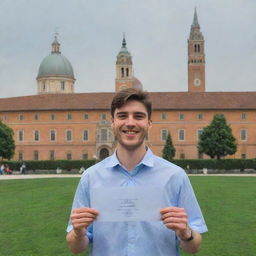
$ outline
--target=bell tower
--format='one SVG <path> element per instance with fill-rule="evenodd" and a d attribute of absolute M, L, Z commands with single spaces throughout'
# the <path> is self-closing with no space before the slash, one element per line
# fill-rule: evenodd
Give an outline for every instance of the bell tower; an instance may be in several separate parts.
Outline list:
<path fill-rule="evenodd" d="M 205 90 L 205 63 L 204 42 L 204 38 L 202 33 L 200 30 L 200 26 L 198 20 L 196 9 L 195 8 L 193 22 L 192 24 L 188 41 L 188 91 L 191 92 L 204 92 Z"/>
<path fill-rule="evenodd" d="M 133 87 L 133 79 L 134 81 L 132 65 L 132 57 L 128 50 L 127 51 L 125 36 L 123 36 L 122 46 L 120 51 L 117 56 L 116 65 L 116 73 L 115 86 L 115 90 L 116 92 L 121 90 L 124 89 Z"/>

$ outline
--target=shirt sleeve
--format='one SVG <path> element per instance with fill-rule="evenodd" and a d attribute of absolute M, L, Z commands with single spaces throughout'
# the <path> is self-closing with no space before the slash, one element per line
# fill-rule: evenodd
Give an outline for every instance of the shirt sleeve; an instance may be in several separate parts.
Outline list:
<path fill-rule="evenodd" d="M 89 187 L 89 181 L 88 183 L 89 176 L 86 172 L 82 177 L 77 187 L 73 201 L 71 212 L 76 208 L 86 207 L 90 207 Z M 92 242 L 93 238 L 92 237 L 92 225 L 90 225 L 87 229 L 87 236 L 90 242 Z M 69 219 L 68 225 L 66 231 L 69 232 L 73 229 L 70 218 Z"/>
<path fill-rule="evenodd" d="M 191 184 L 188 177 L 184 171 L 183 171 L 179 178 L 180 190 L 179 188 L 178 207 L 184 208 L 186 212 L 188 215 L 188 222 L 190 227 L 194 230 L 200 233 L 203 233 L 208 231 L 206 224 L 199 205 L 194 192 Z"/>

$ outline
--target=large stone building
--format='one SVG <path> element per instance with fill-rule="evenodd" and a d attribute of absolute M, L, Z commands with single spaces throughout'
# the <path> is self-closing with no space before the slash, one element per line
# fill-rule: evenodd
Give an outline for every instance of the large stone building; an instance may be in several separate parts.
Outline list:
<path fill-rule="evenodd" d="M 115 93 L 74 93 L 74 87 L 75 79 L 72 66 L 68 60 L 60 53 L 60 44 L 55 36 L 51 54 L 42 61 L 37 75 L 38 95 L 7 98 L 0 98 L 0 119 L 14 130 L 16 147 L 14 160 L 30 160 L 103 158 L 111 154 L 115 148 L 115 142 L 110 123 L 110 103 Z M 150 131 L 147 143 L 157 155 L 161 156 L 168 130 L 171 134 L 176 151 L 176 158 L 194 159 L 207 156 L 199 156 L 197 150 L 198 137 L 203 128 L 209 124 L 216 113 L 223 113 L 231 127 L 238 144 L 238 151 L 231 158 L 256 158 L 256 92 L 206 92 L 205 69 L 204 38 L 200 29 L 196 11 L 195 11 L 188 42 L 188 92 L 150 92 L 154 110 L 152 116 L 153 126 Z M 126 41 L 124 37 L 121 49 L 117 56 L 116 69 L 115 92 L 130 87 L 142 89 L 141 81 L 134 77 L 132 65 L 132 57 L 126 46 Z"/>

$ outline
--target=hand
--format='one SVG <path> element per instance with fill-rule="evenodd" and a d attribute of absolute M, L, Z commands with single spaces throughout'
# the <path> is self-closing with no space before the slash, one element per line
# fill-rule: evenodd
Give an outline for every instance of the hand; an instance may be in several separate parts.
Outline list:
<path fill-rule="evenodd" d="M 162 216 L 161 218 L 166 227 L 175 231 L 178 237 L 183 240 L 187 240 L 191 235 L 191 230 L 188 226 L 188 219 L 187 214 L 184 209 L 185 208 L 172 207 L 168 207 L 160 210 L 160 212 Z"/>
<path fill-rule="evenodd" d="M 83 207 L 84 208 L 77 208 L 72 211 L 71 218 L 71 222 L 73 226 L 74 231 L 76 235 L 84 235 L 85 231 L 90 224 L 95 220 L 99 213 L 97 210 L 91 208 L 87 208 Z"/>

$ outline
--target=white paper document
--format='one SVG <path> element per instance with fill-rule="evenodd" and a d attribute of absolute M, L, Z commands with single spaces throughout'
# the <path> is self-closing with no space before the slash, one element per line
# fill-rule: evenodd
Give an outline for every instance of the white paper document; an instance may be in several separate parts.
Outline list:
<path fill-rule="evenodd" d="M 91 190 L 91 207 L 97 209 L 100 213 L 95 221 L 110 221 L 114 222 L 125 221 L 160 221 L 160 209 L 166 207 L 164 200 L 163 190 L 158 187 L 129 186 L 127 187 L 101 188 L 96 188 Z"/>

